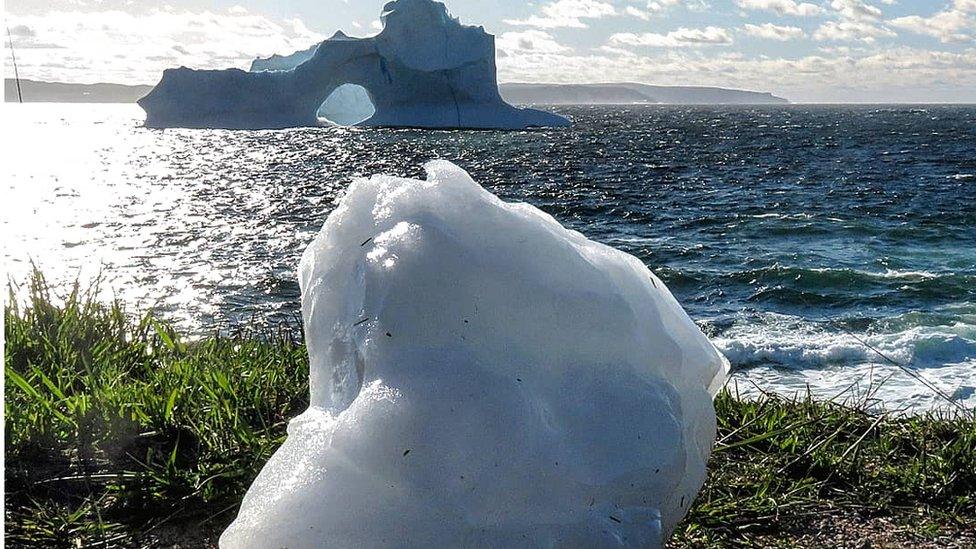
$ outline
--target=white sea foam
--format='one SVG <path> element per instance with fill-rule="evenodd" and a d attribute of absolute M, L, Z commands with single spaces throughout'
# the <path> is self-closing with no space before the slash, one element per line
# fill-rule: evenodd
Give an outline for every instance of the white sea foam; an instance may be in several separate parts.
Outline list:
<path fill-rule="evenodd" d="M 889 359 L 915 371 L 947 394 L 957 394 L 971 406 L 976 404 L 966 387 L 976 386 L 976 325 L 961 321 L 935 325 L 912 325 L 917 315 L 892 319 L 886 324 L 895 330 L 850 334 L 837 328 L 786 315 L 764 314 L 759 320 L 737 324 L 712 341 L 739 371 L 739 379 L 756 381 L 764 390 L 788 394 L 803 392 L 809 387 L 818 397 L 830 396 L 853 384 L 860 384 L 863 390 L 885 378 L 884 386 L 871 388 L 887 409 L 945 407 L 949 403 L 896 366 L 890 364 Z"/>
<path fill-rule="evenodd" d="M 658 547 L 690 506 L 703 481 L 715 430 L 711 396 L 724 383 L 728 365 L 661 283 L 637 258 L 586 239 L 530 205 L 502 203 L 450 162 L 429 163 L 427 181 L 378 176 L 354 182 L 303 257 L 300 272 L 306 340 L 310 356 L 311 409 L 291 422 L 287 439 L 249 489 L 236 520 L 221 537 L 221 547 Z"/>
<path fill-rule="evenodd" d="M 937 278 L 941 275 L 926 271 L 889 269 L 879 275 L 874 273 L 865 273 L 870 275 L 879 276 L 885 278 L 919 280 L 925 280 Z"/>
<path fill-rule="evenodd" d="M 845 332 L 824 330 L 798 322 L 779 325 L 751 326 L 744 330 L 734 330 L 715 339 L 715 344 L 735 366 L 747 366 L 762 363 L 770 363 L 793 368 L 817 368 L 833 364 L 871 362 L 882 360 L 877 352 Z M 858 336 L 865 342 L 893 360 L 918 367 L 929 367 L 963 362 L 976 359 L 976 328 L 970 325 L 959 324 L 945 327 L 916 327 L 900 332 Z"/>

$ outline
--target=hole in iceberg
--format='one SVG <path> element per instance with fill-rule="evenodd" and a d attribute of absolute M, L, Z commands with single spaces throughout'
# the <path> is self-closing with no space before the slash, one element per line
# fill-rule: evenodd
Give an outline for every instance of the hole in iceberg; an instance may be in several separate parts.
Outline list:
<path fill-rule="evenodd" d="M 325 122 L 343 126 L 353 125 L 367 119 L 373 115 L 375 108 L 367 90 L 359 85 L 347 83 L 339 86 L 332 91 L 318 109 L 317 116 Z"/>

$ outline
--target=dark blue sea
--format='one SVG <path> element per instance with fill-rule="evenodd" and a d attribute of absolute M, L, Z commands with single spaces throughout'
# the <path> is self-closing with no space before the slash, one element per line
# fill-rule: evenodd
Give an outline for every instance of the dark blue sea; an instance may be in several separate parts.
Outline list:
<path fill-rule="evenodd" d="M 153 130 L 141 128 L 142 113 L 136 106 L 8 105 L 4 148 L 3 253 L 12 280 L 24 280 L 32 258 L 54 281 L 103 275 L 102 287 L 138 310 L 151 307 L 196 334 L 241 325 L 295 323 L 299 306 L 295 269 L 300 255 L 352 178 L 379 173 L 421 177 L 427 159 L 450 159 L 503 199 L 532 203 L 589 237 L 636 255 L 663 279 L 688 312 L 734 364 L 737 391 L 802 393 L 912 411 L 948 404 L 918 377 L 965 407 L 976 403 L 976 106 L 771 106 L 749 107 L 616 106 L 552 107 L 573 120 L 573 128 L 520 132 L 385 130 L 329 127 L 275 131 Z"/>

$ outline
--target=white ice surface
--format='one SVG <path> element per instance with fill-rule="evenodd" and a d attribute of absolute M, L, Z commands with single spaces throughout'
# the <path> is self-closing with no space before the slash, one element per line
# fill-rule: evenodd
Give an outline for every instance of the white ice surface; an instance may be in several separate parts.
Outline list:
<path fill-rule="evenodd" d="M 662 283 L 637 258 L 587 239 L 530 205 L 502 202 L 449 162 L 428 163 L 426 181 L 379 176 L 354 181 L 305 253 L 300 266 L 303 311 L 310 362 L 311 408 L 289 424 L 289 436 L 249 489 L 236 520 L 220 537 L 223 548 L 536 546 L 555 547 L 658 547 L 691 504 L 702 483 L 716 428 L 711 397 L 727 376 L 727 362 L 697 328 Z"/>

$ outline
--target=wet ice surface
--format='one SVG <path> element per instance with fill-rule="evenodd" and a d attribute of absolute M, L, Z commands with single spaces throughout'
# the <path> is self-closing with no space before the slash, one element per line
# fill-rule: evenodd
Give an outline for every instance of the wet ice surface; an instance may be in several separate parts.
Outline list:
<path fill-rule="evenodd" d="M 450 158 L 499 197 L 532 203 L 591 238 L 631 253 L 652 267 L 691 315 L 731 358 L 745 391 L 753 380 L 764 389 L 832 396 L 850 385 L 893 376 L 876 395 L 894 407 L 926 408 L 940 401 L 847 336 L 847 329 L 898 359 L 912 364 L 946 391 L 972 406 L 976 350 L 976 166 L 974 162 L 976 108 L 968 107 L 560 107 L 575 120 L 571 129 L 527 132 L 437 132 L 319 128 L 257 132 L 142 129 L 138 106 L 7 105 L 4 113 L 2 230 L 6 265 L 15 280 L 23 280 L 32 257 L 52 279 L 66 281 L 102 270 L 106 286 L 135 308 L 153 307 L 185 329 L 199 332 L 246 323 L 296 323 L 298 308 L 297 259 L 354 176 L 377 173 L 419 177 L 423 161 Z"/>
<path fill-rule="evenodd" d="M 501 202 L 451 163 L 429 162 L 426 181 L 382 176 L 356 180 L 303 256 L 299 274 L 306 342 L 310 358 L 311 408 L 290 424 L 288 439 L 266 465 L 246 495 L 238 517 L 221 537 L 221 547 L 422 547 L 426 546 L 659 547 L 692 503 L 705 477 L 705 466 L 716 432 L 711 397 L 724 384 L 728 364 L 655 276 L 637 258 L 589 240 L 527 204 Z"/>

